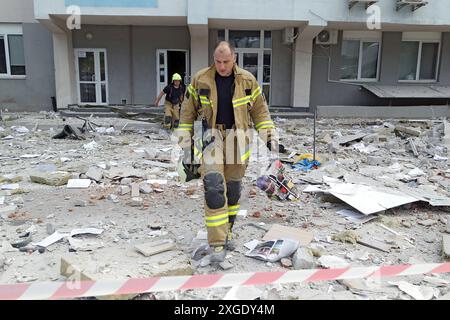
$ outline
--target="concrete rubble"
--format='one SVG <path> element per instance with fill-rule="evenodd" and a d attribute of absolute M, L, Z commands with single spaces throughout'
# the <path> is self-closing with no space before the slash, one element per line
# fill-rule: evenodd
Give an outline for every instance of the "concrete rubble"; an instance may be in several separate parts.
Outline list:
<path fill-rule="evenodd" d="M 206 243 L 203 213 L 203 186 L 200 180 L 179 184 L 175 166 L 180 150 L 158 124 L 121 119 L 94 118 L 103 127 L 92 132 L 87 140 L 52 139 L 66 123 L 80 128 L 82 121 L 68 117 L 64 123 L 58 114 L 38 114 L 16 113 L 0 123 L 0 258 L 0 283 L 5 284 L 39 281 L 62 281 L 78 277 L 84 279 L 112 279 L 137 277 L 295 270 L 317 268 L 340 268 L 350 266 L 376 266 L 415 263 L 411 257 L 423 263 L 438 263 L 450 260 L 450 248 L 446 217 L 450 211 L 450 188 L 449 125 L 445 119 L 429 120 L 400 120 L 322 119 L 317 122 L 317 140 L 316 151 L 322 165 L 313 171 L 295 171 L 290 168 L 287 155 L 313 153 L 313 119 L 274 119 L 287 151 L 281 157 L 301 194 L 299 202 L 277 202 L 268 199 L 254 184 L 264 165 L 257 161 L 255 147 L 243 184 L 241 209 L 249 213 L 239 215 L 234 231 L 235 251 L 229 252 L 225 262 L 219 265 L 194 266 L 191 259 L 194 249 Z M 348 299 L 439 299 L 448 297 L 450 290 L 450 274 L 441 274 L 382 279 L 376 283 L 363 279 L 256 287 L 246 291 L 238 288 L 223 288 L 185 292 L 153 293 L 156 299 L 226 299 L 233 298 L 328 299 L 338 297 Z M 261 241 L 275 226 L 279 236 L 301 236 L 304 241 L 293 255 L 275 263 L 268 263 L 247 257 L 245 244 L 253 240 Z M 359 203 L 347 193 L 347 198 L 334 192 L 342 185 L 400 194 L 409 200 L 363 212 Z M 21 251 L 11 245 L 28 240 L 26 233 L 32 240 L 26 247 L 52 236 L 57 241 L 45 247 L 45 251 Z M 70 234 L 71 230 L 101 229 L 97 234 Z M 118 297 L 96 297 L 100 299 L 134 299 L 135 295 Z"/>

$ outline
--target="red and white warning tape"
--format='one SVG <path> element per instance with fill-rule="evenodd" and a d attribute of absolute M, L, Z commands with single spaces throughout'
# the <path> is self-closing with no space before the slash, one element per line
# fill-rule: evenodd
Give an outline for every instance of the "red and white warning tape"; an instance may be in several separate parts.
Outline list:
<path fill-rule="evenodd" d="M 258 272 L 234 274 L 221 274 L 165 277 L 137 278 L 121 280 L 101 281 L 42 282 L 34 283 L 6 284 L 0 285 L 0 300 L 26 300 L 59 299 L 114 295 L 121 295 L 181 290 L 215 288 L 222 287 L 279 284 L 351 279 L 374 278 L 427 274 L 450 273 L 450 263 L 441 263 L 439 264 L 427 264 L 363 267 L 352 267 L 336 269 L 321 269 L 269 272 Z"/>

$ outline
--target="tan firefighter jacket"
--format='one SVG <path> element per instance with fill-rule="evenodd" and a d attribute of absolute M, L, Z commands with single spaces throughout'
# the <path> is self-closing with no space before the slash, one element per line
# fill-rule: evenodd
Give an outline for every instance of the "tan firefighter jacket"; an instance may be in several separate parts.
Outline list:
<path fill-rule="evenodd" d="M 250 156 L 251 134 L 252 128 L 256 129 L 265 143 L 275 136 L 275 127 L 269 112 L 268 107 L 261 88 L 252 74 L 245 70 L 234 65 L 234 72 L 235 79 L 234 86 L 234 94 L 232 99 L 235 122 L 235 126 L 238 138 L 239 147 L 238 146 L 239 157 L 243 163 L 247 161 Z M 215 128 L 218 102 L 215 77 L 216 70 L 214 64 L 211 67 L 203 69 L 196 74 L 188 88 L 187 87 L 186 98 L 182 104 L 179 127 L 175 130 L 180 139 L 180 144 L 183 148 L 190 145 L 194 129 L 194 121 L 199 120 L 206 119 L 209 128 Z M 243 132 L 246 132 L 250 139 L 239 139 Z M 195 152 L 201 152 L 201 150 L 195 150 Z"/>

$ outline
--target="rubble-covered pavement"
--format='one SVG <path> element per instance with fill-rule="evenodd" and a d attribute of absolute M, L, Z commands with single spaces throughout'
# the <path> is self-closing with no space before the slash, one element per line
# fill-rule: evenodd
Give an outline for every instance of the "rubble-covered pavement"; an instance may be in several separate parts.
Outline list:
<path fill-rule="evenodd" d="M 447 219 L 450 212 L 449 164 L 450 128 L 445 119 L 429 120 L 400 120 L 320 119 L 317 123 L 316 153 L 321 165 L 317 170 L 295 171 L 287 164 L 288 171 L 302 194 L 297 202 L 280 202 L 271 200 L 254 185 L 262 167 L 253 154 L 244 182 L 240 212 L 235 228 L 236 250 L 228 254 L 226 265 L 201 267 L 191 263 L 193 249 L 206 242 L 203 218 L 203 188 L 199 180 L 183 184 L 178 183 L 174 162 L 179 150 L 159 125 L 123 119 L 93 118 L 93 122 L 100 125 L 86 140 L 51 139 L 66 124 L 77 126 L 83 123 L 81 119 L 68 118 L 64 121 L 56 114 L 43 112 L 38 114 L 3 113 L 0 127 L 0 284 L 40 281 L 64 281 L 73 278 L 75 270 L 82 279 L 102 279 L 218 273 L 232 273 L 341 266 L 372 266 L 444 262 L 450 255 L 443 243 L 450 232 Z M 136 299 L 434 299 L 450 298 L 450 274 L 384 278 L 380 281 L 358 280 L 285 285 L 146 294 L 135 297 L 105 297 Z M 253 240 L 260 240 L 273 225 L 287 226 L 312 235 L 312 241 L 300 246 L 295 254 L 275 263 L 261 261 L 245 256 L 248 249 L 243 245 Z M 404 205 L 387 204 L 390 209 L 380 210 L 352 220 L 338 213 L 345 209 L 358 212 L 333 192 L 349 184 L 357 185 L 356 190 L 377 189 L 405 199 Z M 289 162 L 288 154 L 313 153 L 313 119 L 288 120 L 276 118 L 275 122 L 280 131 L 281 142 L 288 148 L 282 158 Z M 40 242 L 52 235 L 57 242 Z M 349 201 L 360 201 L 348 193 Z"/>

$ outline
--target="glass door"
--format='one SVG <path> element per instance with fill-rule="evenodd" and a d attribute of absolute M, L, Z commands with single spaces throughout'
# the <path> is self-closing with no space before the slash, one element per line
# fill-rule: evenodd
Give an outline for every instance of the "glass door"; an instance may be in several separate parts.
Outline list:
<path fill-rule="evenodd" d="M 168 71 L 167 54 L 167 50 L 163 49 L 157 49 L 157 82 L 156 80 L 157 87 L 157 91 L 156 95 L 158 96 L 159 94 L 165 87 L 168 83 Z M 164 99 L 160 99 L 160 105 L 164 105 Z"/>
<path fill-rule="evenodd" d="M 261 87 L 268 102 L 269 102 L 270 97 L 271 67 L 271 50 L 245 49 L 236 49 L 237 58 L 237 62 L 238 66 L 248 71 L 254 75 Z"/>
<path fill-rule="evenodd" d="M 108 104 L 108 89 L 107 72 L 106 49 L 75 49 L 76 65 L 78 88 L 78 100 L 80 105 L 89 104 L 104 105 Z"/>

